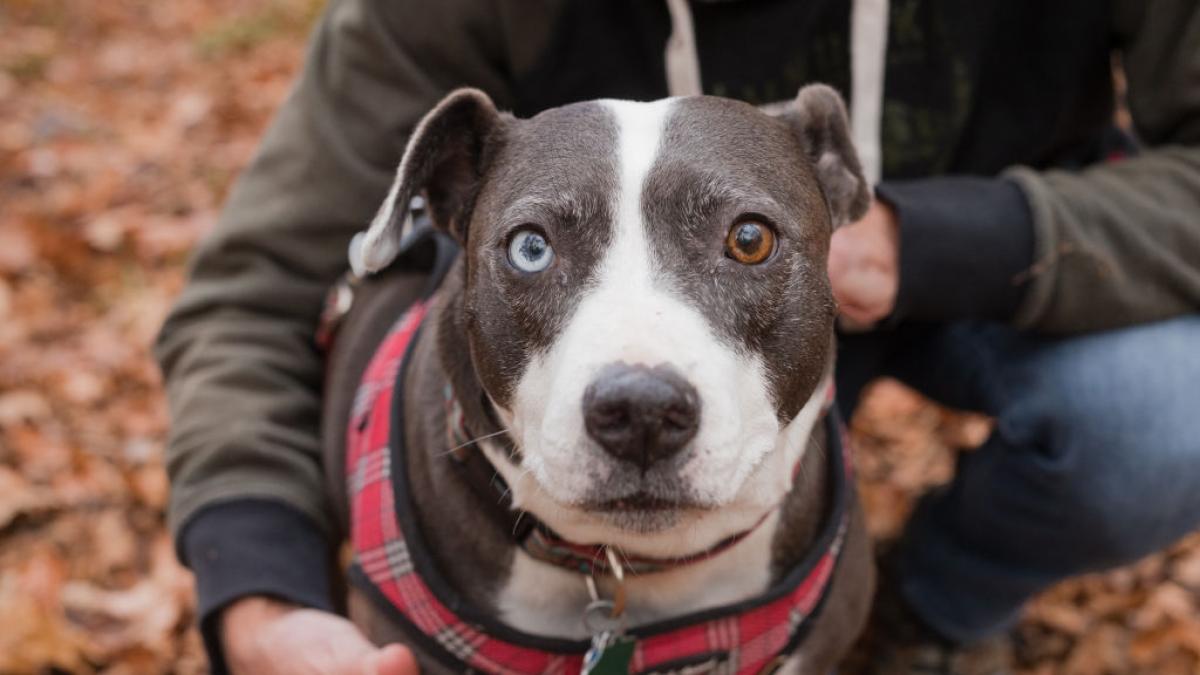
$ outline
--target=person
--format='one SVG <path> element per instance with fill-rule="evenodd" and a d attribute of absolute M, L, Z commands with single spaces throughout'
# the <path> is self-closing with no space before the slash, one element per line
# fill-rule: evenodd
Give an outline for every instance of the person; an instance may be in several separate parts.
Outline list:
<path fill-rule="evenodd" d="M 968 656 L 1011 626 L 1024 600 L 1064 577 L 1126 563 L 1169 544 L 1200 524 L 1200 64 L 1200 6 L 1191 0 L 929 2 L 925 0 L 751 1 L 541 0 L 537 2 L 333 0 L 316 29 L 303 73 L 231 196 L 218 227 L 196 250 L 189 281 L 156 343 L 173 419 L 167 454 L 172 487 L 169 517 L 181 558 L 196 572 L 199 619 L 217 673 L 414 673 L 412 657 L 402 646 L 375 648 L 338 616 L 330 578 L 339 533 L 323 485 L 318 438 L 322 361 L 313 339 L 324 293 L 346 267 L 346 245 L 381 203 L 412 127 L 444 94 L 459 86 L 476 86 L 520 116 L 576 100 L 706 93 L 766 104 L 790 98 L 804 82 L 825 81 L 848 95 L 859 149 L 878 180 L 876 200 L 866 217 L 835 232 L 828 266 L 844 328 L 838 372 L 840 404 L 849 412 L 866 382 L 882 373 L 897 376 L 939 401 L 994 416 L 996 429 L 981 449 L 965 455 L 951 484 L 926 496 L 888 558 L 885 584 L 910 627 L 872 665 L 876 672 L 1003 672 Z M 1114 126 L 1114 58 L 1127 78 L 1132 135 Z"/>

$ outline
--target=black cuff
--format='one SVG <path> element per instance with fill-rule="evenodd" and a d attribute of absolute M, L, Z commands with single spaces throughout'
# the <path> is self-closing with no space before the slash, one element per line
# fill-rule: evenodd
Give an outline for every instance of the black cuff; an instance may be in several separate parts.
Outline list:
<path fill-rule="evenodd" d="M 1020 274 L 1031 266 L 1034 254 L 1034 228 L 1032 214 L 1023 193 L 1015 183 L 1004 179 L 964 177 L 940 177 L 927 179 L 883 183 L 876 188 L 878 198 L 893 207 L 899 223 L 900 283 L 896 306 L 889 323 L 905 320 L 947 320 L 972 319 L 1008 321 L 1015 315 L 1027 286 Z"/>
<path fill-rule="evenodd" d="M 320 529 L 303 513 L 279 502 L 257 499 L 248 499 L 218 504 L 204 509 L 195 515 L 180 534 L 178 544 L 182 560 L 195 573 L 197 588 L 197 616 L 214 675 L 228 672 L 220 643 L 217 618 L 223 608 L 233 601 L 251 595 L 265 595 L 303 606 L 332 611 L 330 576 L 332 551 Z"/>

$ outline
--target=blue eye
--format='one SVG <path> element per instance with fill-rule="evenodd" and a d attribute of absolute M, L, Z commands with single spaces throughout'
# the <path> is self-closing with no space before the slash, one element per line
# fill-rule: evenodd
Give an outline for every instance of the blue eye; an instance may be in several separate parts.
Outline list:
<path fill-rule="evenodd" d="M 525 228 L 517 231 L 510 241 L 508 248 L 508 257 L 511 264 L 519 270 L 529 273 L 536 273 L 544 270 L 552 263 L 554 256 L 554 252 L 546 238 L 537 231 L 529 228 Z"/>

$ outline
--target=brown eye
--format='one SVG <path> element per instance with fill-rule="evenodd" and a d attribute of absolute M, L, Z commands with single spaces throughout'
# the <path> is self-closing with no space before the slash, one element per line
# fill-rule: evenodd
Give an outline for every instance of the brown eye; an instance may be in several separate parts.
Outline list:
<path fill-rule="evenodd" d="M 762 263 L 771 255 L 775 247 L 775 235 L 771 228 L 764 223 L 754 220 L 741 220 L 734 223 L 729 232 L 726 239 L 726 254 L 740 263 L 750 265 Z"/>

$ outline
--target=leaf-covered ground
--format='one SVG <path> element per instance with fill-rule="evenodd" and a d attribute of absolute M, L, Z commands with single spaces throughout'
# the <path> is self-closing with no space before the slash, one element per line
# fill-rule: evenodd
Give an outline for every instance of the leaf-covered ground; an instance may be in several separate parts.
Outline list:
<path fill-rule="evenodd" d="M 174 560 L 162 517 L 168 491 L 161 458 L 167 417 L 148 347 L 181 280 L 187 251 L 210 226 L 233 177 L 248 160 L 271 113 L 285 95 L 302 55 L 304 36 L 322 0 L 0 0 L 0 673 L 194 673 L 206 670 L 192 622 L 191 578 Z M 1200 537 L 1125 570 L 1066 583 L 1034 602 L 1019 630 L 1026 673 L 1157 673 L 1166 675 L 1200 673 Z M 986 433 L 987 421 L 942 412 L 890 382 L 876 387 L 854 427 L 864 494 L 876 535 L 894 536 L 917 492 L 948 477 L 955 447 L 972 446 Z"/>

